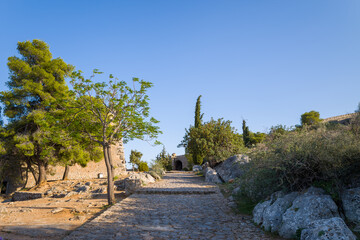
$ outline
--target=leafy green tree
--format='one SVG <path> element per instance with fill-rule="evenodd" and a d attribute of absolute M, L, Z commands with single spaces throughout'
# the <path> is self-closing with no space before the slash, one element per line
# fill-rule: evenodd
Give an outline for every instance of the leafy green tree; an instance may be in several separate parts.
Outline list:
<path fill-rule="evenodd" d="M 251 131 L 250 137 L 251 141 L 250 141 L 252 145 L 255 145 L 262 142 L 266 139 L 266 134 L 264 133 L 259 132 L 253 133 Z"/>
<path fill-rule="evenodd" d="M 157 162 L 161 164 L 165 169 L 165 170 L 169 171 L 172 170 L 172 161 L 171 156 L 168 152 L 167 154 L 166 150 L 164 146 L 162 150 L 156 157 L 155 163 L 156 162 Z"/>
<path fill-rule="evenodd" d="M 102 146 L 107 171 L 108 189 L 108 203 L 111 205 L 115 203 L 113 174 L 114 168 L 110 152 L 110 148 L 112 144 L 123 139 L 124 143 L 135 138 L 145 140 L 155 139 L 160 134 L 159 127 L 155 125 L 159 121 L 149 116 L 149 98 L 147 94 L 147 90 L 152 87 L 152 83 L 134 78 L 130 87 L 126 82 L 117 80 L 110 74 L 108 83 L 93 83 L 92 78 L 102 73 L 94 69 L 92 77 L 87 79 L 82 76 L 80 71 L 73 73 L 71 82 L 74 90 L 73 91 L 76 96 L 76 100 L 72 109 L 74 109 L 75 127 L 83 132 L 88 139 Z M 139 84 L 138 90 L 134 87 Z"/>
<path fill-rule="evenodd" d="M 149 171 L 149 168 L 147 162 L 141 161 L 139 165 L 139 171 L 147 171 L 145 172 Z"/>
<path fill-rule="evenodd" d="M 320 115 L 320 113 L 316 111 L 312 111 L 308 112 L 305 112 L 305 113 L 301 115 L 301 124 L 302 126 L 307 125 L 314 125 L 321 122 Z"/>
<path fill-rule="evenodd" d="M 138 165 L 137 166 L 138 169 L 141 161 L 141 157 L 144 155 L 142 153 L 136 150 L 131 150 L 130 159 L 130 163 L 131 163 L 133 167 L 133 172 L 134 170 L 134 165 Z"/>
<path fill-rule="evenodd" d="M 8 59 L 8 65 L 10 72 L 9 81 L 6 83 L 10 90 L 0 92 L 0 100 L 5 106 L 4 110 L 5 116 L 9 119 L 9 123 L 5 128 L 6 132 L 2 137 L 6 144 L 7 156 L 15 161 L 22 162 L 18 165 L 26 164 L 30 170 L 34 170 L 32 166 L 36 166 L 38 170 L 32 172 L 38 184 L 46 183 L 46 169 L 49 164 L 55 165 L 63 161 L 67 161 L 74 153 L 81 158 L 88 159 L 88 154 L 85 153 L 79 143 L 72 138 L 64 125 L 65 107 L 68 102 L 71 101 L 71 96 L 65 81 L 65 78 L 69 76 L 73 69 L 73 66 L 67 64 L 60 58 L 53 59 L 49 47 L 45 42 L 38 40 L 18 42 L 18 50 L 21 56 L 20 58 L 15 56 Z"/>
<path fill-rule="evenodd" d="M 250 131 L 248 126 L 246 126 L 246 122 L 247 121 L 243 120 L 242 127 L 243 133 L 242 137 L 244 142 L 245 147 L 249 148 L 255 145 L 264 141 L 266 137 L 266 134 L 264 133 L 258 132 L 254 133 Z"/>
<path fill-rule="evenodd" d="M 205 123 L 198 128 L 192 127 L 188 130 L 186 130 L 186 133 L 180 145 L 179 146 L 185 147 L 186 153 L 189 154 L 193 154 L 192 150 L 194 145 L 196 145 L 202 158 L 206 158 L 213 165 L 224 160 L 232 155 L 240 153 L 245 151 L 242 136 L 236 132 L 235 128 L 231 126 L 231 121 L 226 121 L 222 119 L 215 120 L 211 119 L 210 121 Z"/>

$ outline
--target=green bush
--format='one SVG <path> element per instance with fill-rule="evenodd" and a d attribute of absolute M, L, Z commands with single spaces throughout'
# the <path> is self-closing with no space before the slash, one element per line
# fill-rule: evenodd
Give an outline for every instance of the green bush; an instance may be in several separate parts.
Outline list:
<path fill-rule="evenodd" d="M 347 183 L 350 177 L 360 169 L 360 133 L 353 129 L 359 129 L 353 123 L 348 126 L 341 125 L 331 126 L 321 124 L 315 127 L 304 127 L 295 131 L 285 132 L 275 138 L 268 138 L 264 144 L 260 144 L 248 154 L 251 159 L 250 163 L 243 166 L 245 174 L 241 178 L 238 184 L 243 194 L 253 201 L 257 202 L 265 198 L 274 192 L 279 190 L 292 191 L 300 191 L 312 185 L 315 185 L 323 188 L 336 199 L 340 190 L 342 185 Z"/>
<path fill-rule="evenodd" d="M 165 170 L 163 166 L 160 162 L 155 160 L 155 162 L 154 160 L 151 164 L 151 171 L 155 172 L 157 174 L 162 178 L 163 176 L 163 174 Z"/>
<path fill-rule="evenodd" d="M 139 167 L 139 171 L 149 171 L 149 168 L 147 162 L 140 162 Z"/>

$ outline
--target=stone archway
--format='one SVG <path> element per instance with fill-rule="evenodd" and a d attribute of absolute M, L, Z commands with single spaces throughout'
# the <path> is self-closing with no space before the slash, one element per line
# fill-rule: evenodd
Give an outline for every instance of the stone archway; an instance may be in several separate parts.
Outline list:
<path fill-rule="evenodd" d="M 175 165 L 175 169 L 178 170 L 182 170 L 183 166 L 182 162 L 180 160 L 176 160 Z"/>

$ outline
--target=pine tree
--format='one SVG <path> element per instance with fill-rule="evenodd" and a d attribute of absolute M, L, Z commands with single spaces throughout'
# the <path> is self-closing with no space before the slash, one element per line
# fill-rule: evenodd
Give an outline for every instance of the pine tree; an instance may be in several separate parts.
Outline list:
<path fill-rule="evenodd" d="M 49 47 L 45 42 L 38 40 L 31 41 L 19 42 L 17 48 L 21 56 L 21 58 L 15 56 L 8 59 L 8 65 L 10 72 L 9 81 L 6 83 L 10 90 L 1 92 L 0 95 L 0 100 L 5 106 L 4 111 L 5 115 L 9 120 L 9 124 L 5 127 L 6 132 L 2 134 L 2 140 L 5 141 L 7 156 L 22 162 L 20 165 L 25 164 L 32 173 L 38 184 L 46 183 L 46 170 L 48 165 L 52 165 L 60 163 L 65 164 L 76 156 L 76 161 L 85 162 L 89 159 L 91 154 L 85 151 L 77 139 L 68 130 L 64 121 L 67 117 L 66 106 L 72 99 L 70 92 L 64 79 L 69 76 L 74 68 L 72 65 L 67 64 L 60 58 L 53 59 Z M 38 173 L 33 169 L 34 165 L 38 169 Z"/>

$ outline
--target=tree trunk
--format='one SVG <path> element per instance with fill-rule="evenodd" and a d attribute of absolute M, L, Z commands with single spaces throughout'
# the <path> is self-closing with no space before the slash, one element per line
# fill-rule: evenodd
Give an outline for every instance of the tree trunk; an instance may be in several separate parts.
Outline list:
<path fill-rule="evenodd" d="M 62 180 L 68 180 L 68 178 L 70 167 L 69 165 L 66 165 L 65 168 Z"/>
<path fill-rule="evenodd" d="M 110 165 L 111 165 L 111 168 L 112 176 L 115 177 L 114 168 L 113 161 L 111 153 L 111 145 L 107 147 L 107 153 Z"/>
<path fill-rule="evenodd" d="M 104 157 L 107 170 L 107 175 L 108 185 L 107 190 L 108 200 L 108 204 L 111 205 L 115 204 L 114 184 L 114 182 L 112 172 L 112 168 L 109 157 L 108 152 L 108 148 L 110 148 L 110 146 L 108 145 L 104 145 L 103 148 Z"/>
<path fill-rule="evenodd" d="M 38 169 L 39 167 L 39 174 L 38 181 L 37 185 L 41 185 L 45 183 L 46 183 L 46 167 L 44 163 L 43 162 L 39 162 Z"/>

